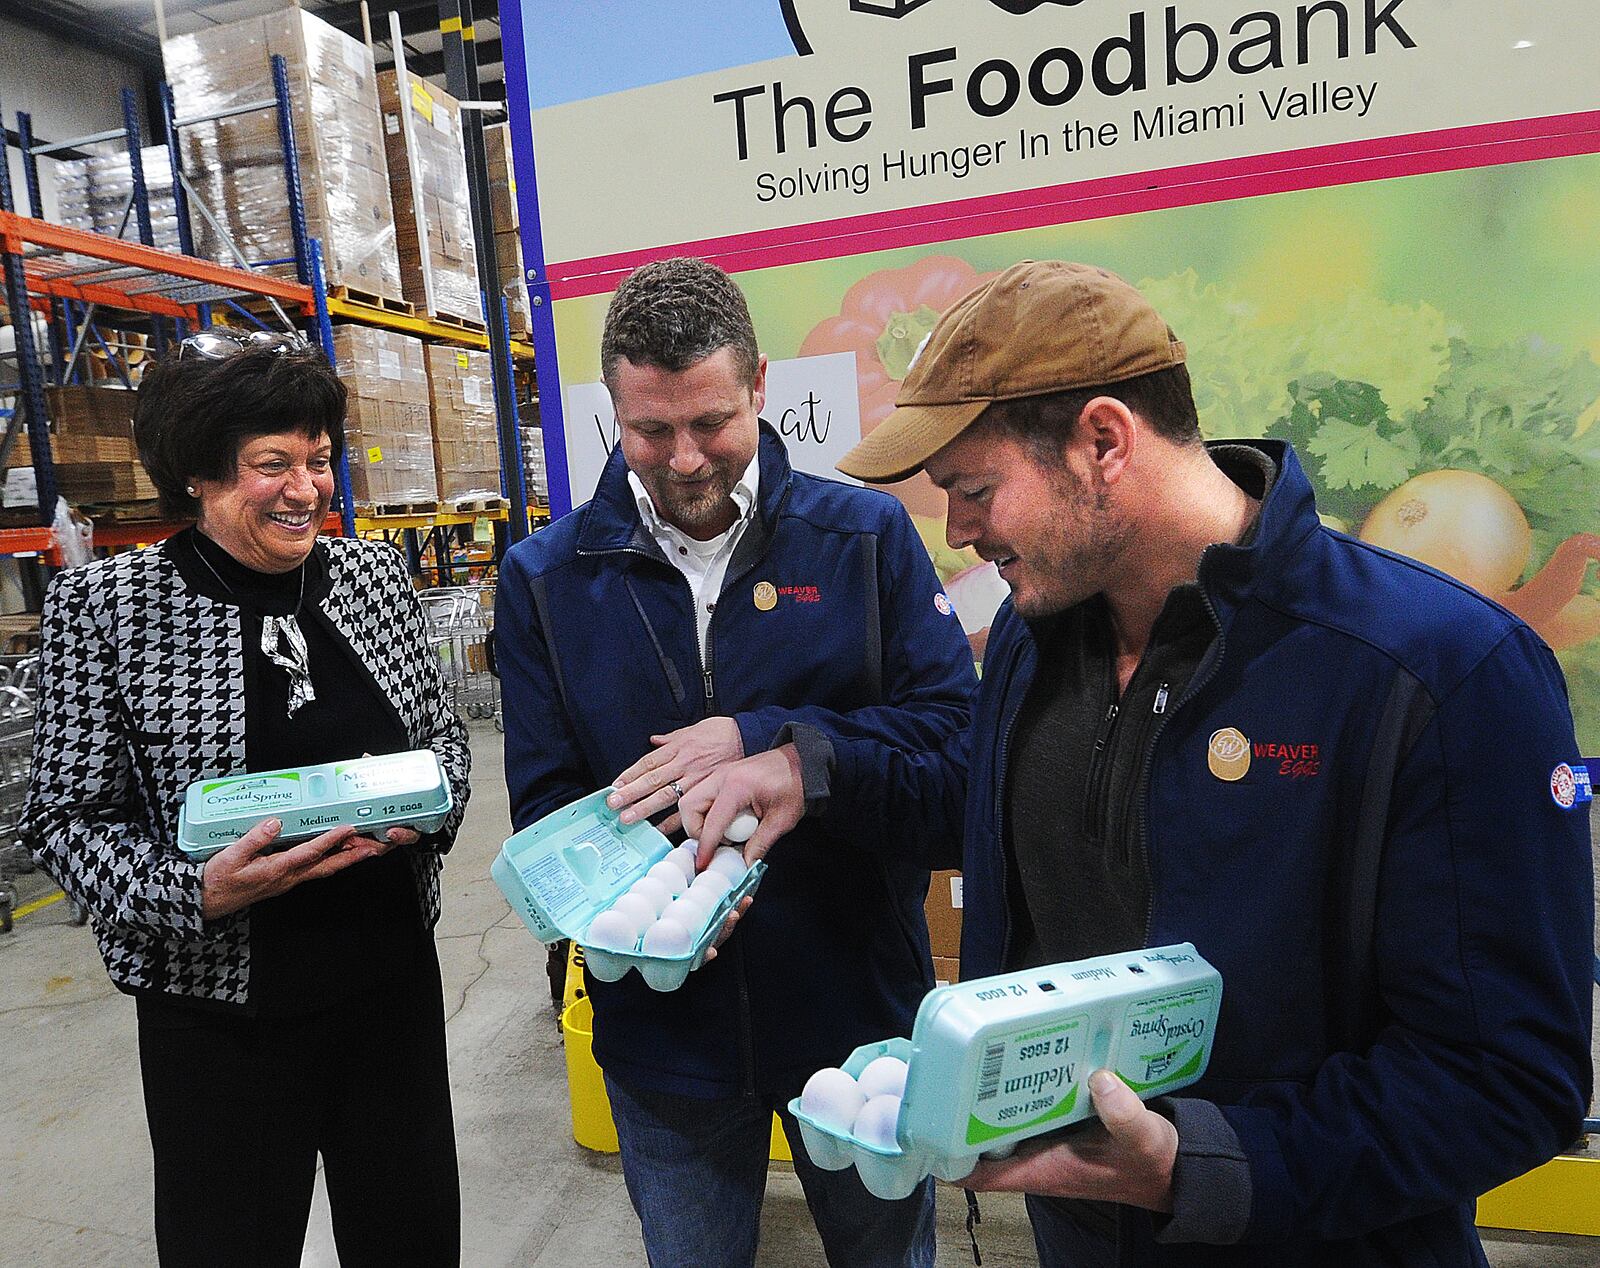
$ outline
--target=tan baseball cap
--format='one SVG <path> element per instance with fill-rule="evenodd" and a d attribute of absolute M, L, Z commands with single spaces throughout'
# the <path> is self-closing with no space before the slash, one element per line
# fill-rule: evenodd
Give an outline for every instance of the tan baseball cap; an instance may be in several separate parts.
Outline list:
<path fill-rule="evenodd" d="M 885 482 L 907 478 L 979 417 L 991 402 L 1111 384 L 1184 363 L 1185 347 L 1138 290 L 1109 271 L 1090 265 L 1055 260 L 1017 263 L 968 293 L 939 318 L 901 384 L 894 411 L 836 464 L 839 470 L 861 480 Z"/>

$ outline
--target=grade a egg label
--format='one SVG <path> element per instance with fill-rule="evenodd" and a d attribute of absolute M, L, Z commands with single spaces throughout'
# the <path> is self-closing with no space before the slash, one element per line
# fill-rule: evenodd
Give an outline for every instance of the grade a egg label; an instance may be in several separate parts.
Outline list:
<path fill-rule="evenodd" d="M 1078 1103 L 1086 1069 L 1088 1036 L 1092 1033 L 1087 1012 L 1043 1024 L 1020 1027 L 1014 1032 L 991 1035 L 984 1044 L 972 1094 L 966 1136 L 967 1145 L 975 1146 L 1070 1115 Z"/>
<path fill-rule="evenodd" d="M 1139 999 L 1128 1008 L 1116 1049 L 1115 1070 L 1135 1092 L 1144 1095 L 1181 1080 L 1190 1080 L 1200 1070 L 1209 1049 L 1209 1024 L 1216 1011 L 1217 988 L 1211 983 Z"/>

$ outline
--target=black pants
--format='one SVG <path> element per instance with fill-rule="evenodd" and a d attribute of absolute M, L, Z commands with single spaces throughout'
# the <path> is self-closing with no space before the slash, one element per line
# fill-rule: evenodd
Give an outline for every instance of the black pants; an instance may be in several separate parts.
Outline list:
<path fill-rule="evenodd" d="M 347 1268 L 381 1265 L 449 1266 L 459 1264 L 459 1185 L 446 1061 L 442 992 L 437 957 L 431 943 L 414 972 L 329 1011 L 302 1018 L 256 1020 L 191 1010 L 157 999 L 139 1001 L 139 1041 L 145 1100 L 154 1153 L 156 1238 L 162 1268 L 295 1268 L 300 1262 L 320 1152 L 340 1262 Z"/>

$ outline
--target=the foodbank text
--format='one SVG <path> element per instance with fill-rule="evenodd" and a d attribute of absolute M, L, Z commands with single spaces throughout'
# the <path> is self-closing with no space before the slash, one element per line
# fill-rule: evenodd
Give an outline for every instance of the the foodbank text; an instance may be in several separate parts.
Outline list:
<path fill-rule="evenodd" d="M 1378 53 L 1381 49 L 1416 49 L 1416 42 L 1400 20 L 1406 0 L 1318 0 L 1297 6 L 1291 15 L 1262 10 L 1243 13 L 1226 26 L 1188 18 L 1175 4 L 1164 7 L 1158 22 L 1141 10 L 1129 14 L 1127 34 L 1112 35 L 1091 48 L 1058 46 L 1042 49 L 1025 64 L 998 57 L 969 63 L 954 46 L 913 53 L 907 60 L 905 111 L 911 130 L 947 123 L 962 111 L 984 119 L 1001 118 L 1025 101 L 1041 107 L 1064 107 L 1090 92 L 1108 98 L 1204 81 L 1224 71 L 1243 76 Z M 716 93 L 712 102 L 727 106 L 738 160 L 745 161 L 769 140 L 776 154 L 815 149 L 826 138 L 841 144 L 860 142 L 871 132 L 875 106 L 864 88 L 846 84 L 825 95 L 787 92 L 780 80 Z"/>

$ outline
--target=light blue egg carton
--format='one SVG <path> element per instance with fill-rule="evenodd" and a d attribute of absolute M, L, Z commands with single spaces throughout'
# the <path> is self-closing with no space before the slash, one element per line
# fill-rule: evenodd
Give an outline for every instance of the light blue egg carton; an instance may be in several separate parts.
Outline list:
<path fill-rule="evenodd" d="M 424 834 L 439 830 L 453 809 L 449 780 L 433 750 L 423 749 L 271 771 L 217 776 L 196 781 L 187 788 L 179 813 L 177 840 L 182 852 L 201 861 L 229 846 L 265 819 L 277 818 L 282 826 L 273 846 L 283 846 L 315 837 L 337 826 L 356 824 L 366 836 L 390 826 L 409 826 Z"/>
<path fill-rule="evenodd" d="M 921 1001 L 910 1040 L 896 1038 L 856 1048 L 841 1067 L 854 1078 L 878 1056 L 891 1055 L 908 1062 L 907 1080 L 893 1149 L 884 1149 L 819 1122 L 801 1109 L 799 1097 L 789 1102 L 808 1155 L 821 1169 L 841 1170 L 854 1165 L 869 1192 L 888 1201 L 906 1197 L 930 1174 L 952 1182 L 970 1173 L 982 1157 L 1006 1156 L 1017 1143 L 1093 1117 L 1087 1077 L 1102 1066 L 1116 1072 L 1143 1100 L 1169 1093 L 1200 1080 L 1208 1066 L 1222 993 L 1221 975 L 1188 943 L 1060 964 L 938 987 Z"/>
<path fill-rule="evenodd" d="M 661 956 L 591 947 L 584 939 L 590 922 L 674 849 L 666 837 L 646 821 L 625 825 L 605 801 L 613 790 L 607 787 L 563 807 L 508 838 L 491 867 L 491 876 L 521 920 L 540 941 L 550 944 L 567 938 L 584 946 L 587 968 L 601 981 L 617 981 L 634 968 L 655 991 L 676 991 L 691 972 L 701 967 L 727 915 L 738 903 L 756 891 L 767 865 L 758 860 L 715 906 L 685 955 Z"/>

